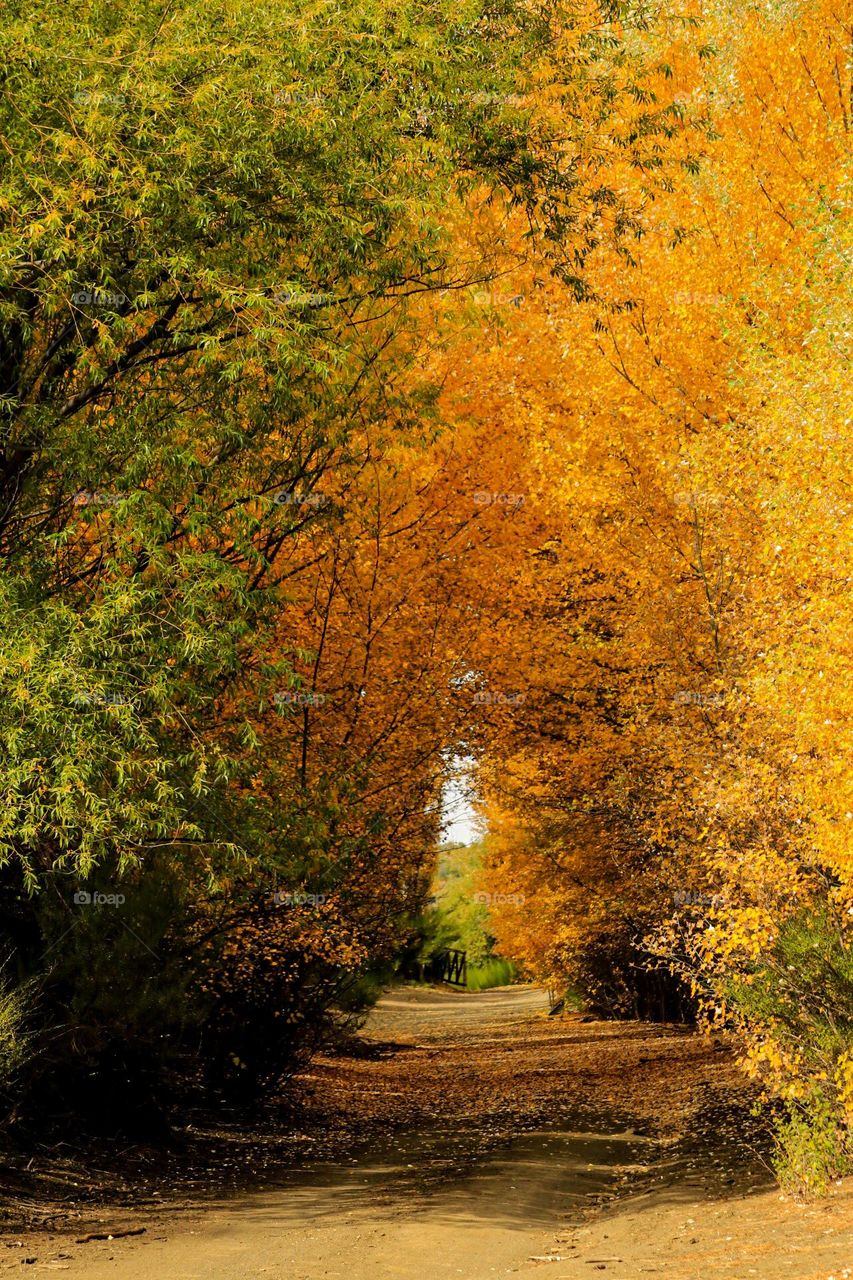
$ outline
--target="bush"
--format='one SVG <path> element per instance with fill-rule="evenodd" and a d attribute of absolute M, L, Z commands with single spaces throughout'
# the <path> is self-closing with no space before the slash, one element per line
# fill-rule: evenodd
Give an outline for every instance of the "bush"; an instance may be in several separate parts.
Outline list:
<path fill-rule="evenodd" d="M 840 921 L 826 904 L 821 909 L 803 909 L 780 926 L 771 946 L 726 989 L 727 1000 L 746 1035 L 753 1072 L 766 1086 L 768 1093 L 784 1100 L 784 1115 L 776 1120 L 777 1147 L 775 1167 L 782 1187 L 805 1195 L 823 1193 L 832 1180 L 853 1170 L 853 950 Z"/>
<path fill-rule="evenodd" d="M 784 1116 L 775 1120 L 776 1146 L 773 1158 L 773 1167 L 781 1189 L 790 1193 L 809 1197 L 824 1195 L 834 1180 L 853 1172 L 853 1148 L 848 1127 L 839 1123 L 838 1114 L 827 1096 L 819 1094 L 807 1102 L 788 1101 Z"/>
<path fill-rule="evenodd" d="M 12 1102 L 13 1096 L 12 1090 L 19 1071 L 32 1054 L 32 1038 L 26 1024 L 31 1011 L 28 987 L 12 987 L 4 981 L 0 983 L 0 1095 L 7 1111 Z"/>
<path fill-rule="evenodd" d="M 18 986 L 9 999 L 20 1008 L 31 982 L 38 983 L 39 1001 L 27 1034 L 34 1058 L 20 1085 L 17 1113 L 20 1124 L 47 1132 L 64 1127 L 70 1112 L 78 1129 L 103 1135 L 168 1136 L 162 1099 L 168 1094 L 167 1075 L 183 1062 L 193 1062 L 193 1031 L 202 1013 L 186 992 L 190 976 L 184 967 L 184 939 L 187 916 L 186 892 L 173 868 L 153 857 L 147 866 L 121 877 L 105 868 L 86 882 L 59 873 L 45 879 L 45 891 L 34 896 L 12 890 L 12 868 L 5 870 L 2 926 L 15 942 Z"/>

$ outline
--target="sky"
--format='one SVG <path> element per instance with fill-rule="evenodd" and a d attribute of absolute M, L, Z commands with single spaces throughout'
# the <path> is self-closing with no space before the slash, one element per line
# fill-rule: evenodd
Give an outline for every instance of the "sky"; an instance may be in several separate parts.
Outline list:
<path fill-rule="evenodd" d="M 442 838 L 444 842 L 470 844 L 481 838 L 483 831 L 470 799 L 471 779 L 465 759 L 454 762 L 457 770 L 445 785 L 443 795 L 443 829 Z"/>

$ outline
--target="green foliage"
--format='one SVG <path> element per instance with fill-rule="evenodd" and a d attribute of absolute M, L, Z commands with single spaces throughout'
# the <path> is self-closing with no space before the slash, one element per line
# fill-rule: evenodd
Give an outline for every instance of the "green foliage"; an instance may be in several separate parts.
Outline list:
<path fill-rule="evenodd" d="M 501 102 L 537 36 L 512 5 L 483 22 L 478 4 L 349 5 L 331 10 L 263 3 L 78 3 L 60 10 L 44 3 L 8 7 L 0 60 L 0 131 L 8 157 L 0 186 L 0 635 L 0 742 L 4 757 L 0 857 L 19 859 L 32 879 L 57 860 L 73 862 L 84 875 L 102 857 L 116 855 L 121 867 L 167 841 L 229 859 L 235 841 L 209 811 L 219 809 L 245 740 L 248 674 L 255 700 L 289 665 L 269 659 L 272 621 L 282 599 L 272 559 L 309 519 L 334 523 L 335 512 L 276 502 L 277 493 L 310 492 L 329 466 L 359 465 L 366 423 L 388 434 L 425 429 L 431 397 L 415 385 L 404 394 L 395 378 L 415 358 L 411 295 L 482 275 L 482 264 L 455 264 L 446 219 L 448 200 L 473 180 L 497 186 L 521 182 L 509 153 L 495 154 L 496 127 L 482 100 Z M 424 133 L 416 124 L 424 97 L 454 104 Z M 511 146 L 524 148 L 523 116 L 516 108 Z"/>
<path fill-rule="evenodd" d="M 479 991 L 494 987 L 510 985 L 517 978 L 517 969 L 512 961 L 495 957 L 491 957 L 481 964 L 467 967 L 467 988 L 472 991 Z"/>
<path fill-rule="evenodd" d="M 26 986 L 12 986 L 5 977 L 0 984 L 0 1093 L 8 1096 L 10 1088 L 16 1082 L 19 1071 L 28 1060 L 32 1052 L 32 1041 L 26 1025 L 32 1013 L 32 995 Z"/>
<path fill-rule="evenodd" d="M 772 945 L 747 972 L 745 980 L 732 981 L 728 998 L 744 1016 L 774 1022 L 786 1049 L 808 1053 L 829 1075 L 843 1055 L 853 1049 L 853 946 L 829 911 L 805 910 L 792 916 L 780 926 Z"/>
<path fill-rule="evenodd" d="M 784 1187 L 808 1194 L 825 1192 L 831 1180 L 853 1170 L 853 1150 L 849 1123 L 850 1091 L 844 1068 L 853 1056 L 853 947 L 831 911 L 809 909 L 798 912 L 782 924 L 772 944 L 740 979 L 730 982 L 726 1001 L 747 1025 L 769 1026 L 780 1050 L 798 1062 L 805 1092 L 787 1100 L 785 1117 L 777 1121 L 777 1172 Z"/>
<path fill-rule="evenodd" d="M 388 986 L 395 980 L 395 968 L 391 964 L 377 964 L 349 978 L 340 985 L 335 1001 L 336 1007 L 343 1012 L 357 1017 L 366 1013 L 372 1008 Z"/>
<path fill-rule="evenodd" d="M 430 962 L 449 948 L 465 951 L 467 959 L 467 986 L 470 991 L 511 983 L 517 977 L 517 970 L 512 961 L 492 956 L 493 937 L 489 931 L 488 896 L 479 890 L 482 867 L 483 847 L 479 842 L 469 846 L 446 846 L 439 851 L 432 904 L 416 922 L 415 934 L 417 950 L 409 957 L 404 957 L 402 971 L 411 974 L 420 968 L 428 969 Z"/>
<path fill-rule="evenodd" d="M 853 1173 L 853 1148 L 848 1127 L 839 1122 L 839 1117 L 829 1098 L 818 1093 L 806 1101 L 788 1101 L 784 1114 L 775 1119 L 776 1145 L 773 1158 L 773 1168 L 782 1190 L 798 1196 L 808 1197 L 825 1195 L 835 1180 Z"/>
<path fill-rule="evenodd" d="M 490 955 L 493 940 L 488 929 L 488 908 L 485 895 L 479 891 L 479 879 L 482 867 L 482 844 L 476 843 L 472 845 L 443 849 L 439 856 L 435 891 L 435 914 L 441 925 L 439 934 L 440 942 L 435 951 L 449 946 L 466 951 L 469 966 L 477 966 Z"/>

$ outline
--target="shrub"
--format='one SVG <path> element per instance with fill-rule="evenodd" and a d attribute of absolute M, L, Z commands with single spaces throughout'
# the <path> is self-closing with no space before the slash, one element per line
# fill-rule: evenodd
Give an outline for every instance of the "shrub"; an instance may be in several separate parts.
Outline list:
<path fill-rule="evenodd" d="M 12 1088 L 16 1081 L 19 1070 L 28 1060 L 33 1052 L 32 1039 L 27 1023 L 31 1010 L 30 991 L 26 985 L 14 987 L 3 980 L 0 984 L 0 1095 L 7 1109 L 12 1101 Z"/>
<path fill-rule="evenodd" d="M 822 907 L 799 910 L 780 926 L 771 944 L 727 987 L 727 1002 L 747 1038 L 749 1067 L 771 1095 L 783 1100 L 785 1111 L 776 1122 L 777 1140 L 776 1171 L 784 1188 L 806 1194 L 821 1194 L 832 1179 L 853 1171 L 853 950 L 841 920 L 826 902 Z"/>
<path fill-rule="evenodd" d="M 776 1119 L 776 1146 L 773 1158 L 773 1167 L 781 1189 L 790 1193 L 807 1197 L 824 1195 L 834 1180 L 853 1172 L 853 1147 L 848 1126 L 839 1123 L 839 1118 L 830 1098 L 823 1094 L 817 1094 L 806 1102 L 791 1100 L 787 1102 L 784 1115 Z"/>

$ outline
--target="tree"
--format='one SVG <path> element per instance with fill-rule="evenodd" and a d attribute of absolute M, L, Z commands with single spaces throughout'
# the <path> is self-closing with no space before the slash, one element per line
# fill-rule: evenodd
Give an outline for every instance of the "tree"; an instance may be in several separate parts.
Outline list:
<path fill-rule="evenodd" d="M 690 164 L 649 218 L 630 273 L 606 246 L 586 264 L 591 304 L 571 310 L 546 288 L 514 329 L 503 359 L 518 360 L 527 343 L 535 352 L 516 377 L 561 429 L 549 432 L 551 536 L 537 558 L 549 590 L 524 596 L 513 650 L 526 713 L 494 727 L 486 749 L 484 791 L 497 817 L 496 888 L 526 884 L 552 928 L 532 931 L 514 917 L 505 921 L 504 947 L 516 938 L 544 972 L 573 977 L 621 918 L 640 952 L 689 982 L 707 1017 L 741 1031 L 748 1068 L 794 1108 L 782 1140 L 802 1179 L 814 1187 L 849 1157 L 849 1014 L 846 978 L 850 910 L 846 639 L 849 632 L 850 465 L 842 448 L 850 390 L 846 312 L 849 287 L 850 14 L 817 0 L 792 11 L 724 5 L 707 18 L 700 39 L 673 59 L 672 101 L 709 110 L 717 137 L 696 174 Z M 808 944 L 824 959 L 806 968 L 796 994 L 773 979 Z M 531 432 L 526 475 L 541 478 L 541 444 Z M 814 1169 L 801 1137 L 812 1128 Z M 826 991 L 845 994 L 828 1015 Z"/>

